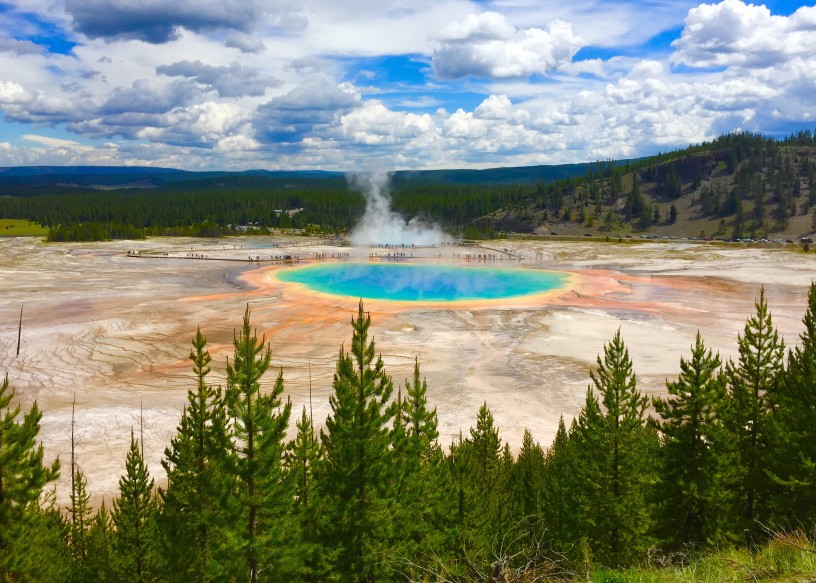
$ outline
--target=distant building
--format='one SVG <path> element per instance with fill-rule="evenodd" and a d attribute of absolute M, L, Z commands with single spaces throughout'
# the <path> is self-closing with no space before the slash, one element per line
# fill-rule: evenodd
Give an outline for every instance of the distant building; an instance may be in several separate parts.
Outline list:
<path fill-rule="evenodd" d="M 276 217 L 280 217 L 283 212 L 285 212 L 291 217 L 303 211 L 305 209 L 301 208 L 297 208 L 297 209 L 284 210 L 280 209 L 275 209 L 273 212 L 275 213 Z"/>

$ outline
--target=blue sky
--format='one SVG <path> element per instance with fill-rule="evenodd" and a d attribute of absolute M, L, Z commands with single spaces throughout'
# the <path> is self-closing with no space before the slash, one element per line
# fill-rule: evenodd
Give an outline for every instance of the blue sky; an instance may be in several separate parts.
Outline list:
<path fill-rule="evenodd" d="M 816 127 L 816 6 L 781 0 L 758 5 L 732 0 L 709 4 L 682 0 L 465 1 L 459 0 L 187 0 L 0 0 L 0 166 L 43 164 L 155 165 L 192 169 L 320 169 L 348 171 L 556 164 L 641 156 L 710 139 L 735 129 L 777 134 Z"/>

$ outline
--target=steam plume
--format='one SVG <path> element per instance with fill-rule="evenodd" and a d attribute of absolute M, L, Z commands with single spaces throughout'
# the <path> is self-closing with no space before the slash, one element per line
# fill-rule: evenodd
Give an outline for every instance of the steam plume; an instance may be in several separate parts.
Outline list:
<path fill-rule="evenodd" d="M 451 237 L 437 227 L 415 218 L 406 222 L 402 216 L 392 210 L 388 189 L 391 175 L 384 172 L 371 172 L 373 173 L 347 175 L 347 179 L 352 187 L 362 191 L 366 199 L 366 208 L 364 216 L 353 230 L 350 237 L 353 245 L 417 245 L 421 246 L 436 245 L 449 241 Z"/>

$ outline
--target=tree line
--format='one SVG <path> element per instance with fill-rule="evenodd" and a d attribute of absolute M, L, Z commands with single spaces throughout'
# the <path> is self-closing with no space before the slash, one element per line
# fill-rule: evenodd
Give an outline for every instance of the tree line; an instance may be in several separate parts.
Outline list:
<path fill-rule="evenodd" d="M 544 449 L 527 430 L 516 456 L 502 439 L 486 402 L 480 409 L 474 426 L 445 448 L 439 441 L 437 410 L 431 406 L 418 360 L 412 378 L 395 388 L 369 334 L 371 320 L 361 301 L 352 323 L 351 342 L 338 351 L 328 418 L 319 431 L 305 406 L 298 416 L 285 396 L 283 372 L 279 370 L 272 390 L 261 391 L 261 379 L 273 369 L 269 345 L 252 330 L 248 307 L 226 366 L 226 387 L 208 383 L 212 362 L 203 333 L 196 331 L 190 355 L 195 381 L 173 438 L 163 453 L 167 484 L 157 487 L 147 470 L 140 441 L 133 435 L 113 505 L 91 508 L 89 487 L 78 460 L 72 455 L 70 505 L 56 508 L 51 484 L 60 473 L 60 461 L 45 465 L 43 446 L 36 444 L 41 414 L 36 404 L 21 417 L 6 376 L 0 392 L 0 581 L 492 581 L 569 580 L 587 564 L 619 569 L 640 564 L 655 553 L 701 553 L 732 545 L 756 550 L 775 528 L 812 530 L 816 519 L 816 283 L 810 286 L 800 343 L 788 349 L 776 330 L 762 290 L 738 340 L 738 358 L 723 363 L 698 334 L 689 354 L 680 358 L 680 375 L 666 383 L 667 396 L 650 398 L 639 391 L 633 365 L 620 331 L 606 344 L 591 371 L 583 409 L 569 424 L 562 418 L 552 444 Z"/>
<path fill-rule="evenodd" d="M 53 240 L 94 240 L 98 238 L 136 238 L 154 235 L 189 235 L 203 229 L 213 233 L 212 226 L 227 234 L 234 226 L 250 224 L 269 229 L 311 229 L 326 233 L 343 233 L 354 227 L 365 212 L 365 201 L 362 193 L 351 188 L 340 178 L 315 179 L 306 183 L 290 183 L 277 179 L 257 177 L 219 177 L 174 183 L 156 188 L 96 191 L 88 188 L 16 186 L 5 196 L 0 196 L 0 218 L 25 218 L 51 228 Z M 434 222 L 455 233 L 476 218 L 531 196 L 535 187 L 529 184 L 444 184 L 401 180 L 394 184 L 391 195 L 394 208 L 408 220 L 415 217 Z M 297 209 L 296 213 L 285 212 Z"/>

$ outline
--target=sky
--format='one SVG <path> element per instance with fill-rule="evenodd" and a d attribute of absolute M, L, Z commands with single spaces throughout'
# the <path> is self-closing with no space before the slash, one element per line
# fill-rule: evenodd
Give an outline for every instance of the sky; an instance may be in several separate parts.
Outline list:
<path fill-rule="evenodd" d="M 682 0 L 133 0 L 0 0 L 0 167 L 27 165 L 144 165 L 199 170 L 292 170 L 377 171 L 403 169 L 472 168 L 557 164 L 640 157 L 705 141 L 735 130 L 778 136 L 816 127 L 816 6 L 781 0 L 756 5 L 737 0 L 708 4 Z"/>

